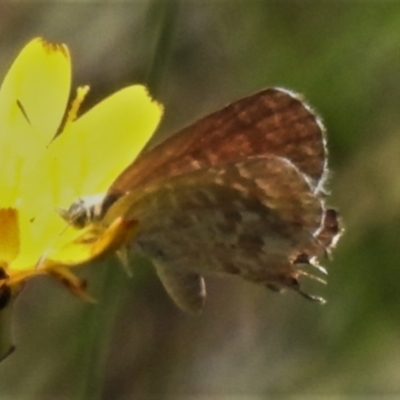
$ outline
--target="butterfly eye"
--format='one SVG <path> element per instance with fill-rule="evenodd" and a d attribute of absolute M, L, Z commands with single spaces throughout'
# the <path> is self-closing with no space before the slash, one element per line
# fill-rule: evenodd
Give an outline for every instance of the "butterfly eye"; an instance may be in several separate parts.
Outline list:
<path fill-rule="evenodd" d="M 90 217 L 91 211 L 86 205 L 83 199 L 79 199 L 74 202 L 71 205 L 68 209 L 62 209 L 60 208 L 56 210 L 63 219 L 70 225 L 76 228 L 80 229 L 85 227 L 90 221 Z"/>

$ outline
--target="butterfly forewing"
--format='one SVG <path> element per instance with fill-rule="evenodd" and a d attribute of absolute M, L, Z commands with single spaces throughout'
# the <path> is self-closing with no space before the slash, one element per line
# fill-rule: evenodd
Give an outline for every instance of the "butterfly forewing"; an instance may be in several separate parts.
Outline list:
<path fill-rule="evenodd" d="M 249 157 L 270 154 L 288 159 L 303 173 L 308 176 L 315 187 L 320 186 L 326 167 L 325 133 L 322 124 L 310 108 L 300 97 L 286 90 L 274 88 L 270 88 L 239 100 L 203 118 L 169 138 L 151 150 L 145 153 L 122 174 L 111 187 L 110 191 L 126 192 L 140 185 L 159 180 L 163 178 L 182 174 L 211 165 L 215 166 Z"/>

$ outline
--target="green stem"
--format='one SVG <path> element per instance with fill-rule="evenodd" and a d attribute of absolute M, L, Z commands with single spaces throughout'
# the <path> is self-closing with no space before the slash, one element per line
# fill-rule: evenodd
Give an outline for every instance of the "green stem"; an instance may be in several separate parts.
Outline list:
<path fill-rule="evenodd" d="M 146 80 L 153 96 L 157 97 L 160 90 L 161 82 L 162 82 L 168 66 L 172 52 L 172 48 L 179 14 L 179 0 L 154 0 L 151 5 L 148 12 L 148 17 L 149 27 L 156 32 L 155 45 L 152 61 L 151 61 Z"/>
<path fill-rule="evenodd" d="M 118 306 L 121 299 L 121 289 L 125 277 L 120 268 L 111 261 L 103 265 L 103 274 L 100 278 L 102 283 L 100 291 L 102 295 L 97 296 L 98 303 L 95 311 L 91 306 L 85 316 L 84 329 L 84 339 L 82 343 L 83 365 L 82 374 L 83 378 L 82 385 L 78 398 L 91 400 L 100 399 L 102 394 L 107 357 L 112 337 L 113 325 L 113 320 L 117 314 Z M 146 80 L 153 96 L 157 97 L 158 92 L 169 61 L 178 12 L 178 6 L 179 0 L 154 0 L 148 12 L 149 20 L 156 18 L 156 29 L 157 34 L 156 43 L 153 59 L 150 66 L 148 75 Z"/>
<path fill-rule="evenodd" d="M 97 279 L 99 284 L 96 292 L 100 294 L 95 299 L 99 302 L 93 306 L 89 306 L 83 317 L 84 318 L 82 333 L 83 337 L 81 353 L 83 356 L 82 363 L 83 367 L 82 374 L 84 378 L 80 392 L 79 398 L 83 400 L 88 399 L 100 399 L 103 391 L 103 384 L 106 367 L 109 345 L 111 340 L 115 317 L 122 297 L 119 293 L 125 278 L 123 272 L 114 260 L 108 260 L 94 267 L 100 271 Z"/>

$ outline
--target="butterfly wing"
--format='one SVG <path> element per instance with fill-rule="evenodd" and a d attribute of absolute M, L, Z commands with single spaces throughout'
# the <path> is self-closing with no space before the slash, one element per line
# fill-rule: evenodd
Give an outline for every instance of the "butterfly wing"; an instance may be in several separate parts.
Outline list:
<path fill-rule="evenodd" d="M 194 271 L 170 268 L 170 265 L 153 261 L 157 273 L 167 292 L 176 305 L 184 311 L 193 314 L 199 314 L 203 308 L 206 296 L 206 291 L 204 278 Z"/>
<path fill-rule="evenodd" d="M 203 118 L 164 141 L 154 148 L 140 156 L 113 184 L 110 191 L 125 192 L 143 184 L 186 173 L 211 165 L 215 166 L 258 155 L 274 155 L 288 159 L 304 174 L 308 176 L 314 187 L 321 189 L 326 168 L 326 152 L 324 127 L 312 110 L 299 96 L 286 90 L 277 88 L 269 88 L 237 101 Z"/>
<path fill-rule="evenodd" d="M 314 262 L 316 256 L 328 253 L 341 233 L 337 213 L 331 209 L 325 209 L 321 196 L 327 169 L 327 154 L 324 127 L 313 111 L 299 96 L 284 89 L 270 88 L 237 101 L 189 126 L 142 155 L 122 173 L 110 188 L 109 193 L 126 193 L 110 210 L 109 218 L 123 215 L 138 219 L 142 228 L 132 246 L 154 260 L 159 275 L 167 290 L 181 308 L 194 312 L 200 310 L 205 294 L 200 278 L 205 271 L 237 274 L 248 280 L 260 282 L 273 289 L 291 288 L 310 298 L 302 292 L 297 279 L 302 273 L 300 265 Z"/>
<path fill-rule="evenodd" d="M 210 166 L 182 175 L 178 175 L 147 185 L 120 198 L 108 211 L 105 221 L 121 215 L 138 221 L 140 228 L 132 246 L 134 250 L 142 253 L 156 262 L 159 275 L 168 291 L 180 307 L 196 312 L 202 305 L 201 299 L 206 295 L 202 285 L 197 285 L 197 301 L 194 309 L 186 303 L 183 294 L 194 296 L 188 283 L 187 271 L 197 277 L 207 272 L 237 274 L 248 280 L 279 288 L 292 288 L 299 290 L 297 279 L 299 272 L 293 260 L 306 249 L 313 249 L 313 255 L 323 254 L 323 247 L 317 243 L 315 236 L 321 227 L 324 211 L 322 200 L 314 192 L 308 181 L 295 165 L 282 157 L 262 156 L 214 167 Z M 180 286 L 179 279 L 185 278 Z"/>

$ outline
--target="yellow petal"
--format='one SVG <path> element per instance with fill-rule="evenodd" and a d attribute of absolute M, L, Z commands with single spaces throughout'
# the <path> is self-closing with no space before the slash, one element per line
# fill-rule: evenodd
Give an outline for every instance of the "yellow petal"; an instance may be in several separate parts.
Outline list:
<path fill-rule="evenodd" d="M 54 136 L 64 116 L 69 97 L 71 81 L 71 66 L 68 48 L 62 44 L 51 44 L 40 38 L 36 38 L 26 45 L 13 63 L 0 88 L 0 118 L 9 117 L 9 113 L 22 115 L 34 127 L 37 134 L 43 138 L 45 142 L 49 142 Z M 9 135 L 6 131 L 4 134 Z"/>
<path fill-rule="evenodd" d="M 161 106 L 152 100 L 143 86 L 131 86 L 116 93 L 106 99 L 81 117 L 66 131 L 59 136 L 49 150 L 49 157 L 59 160 L 57 166 L 60 182 L 67 182 L 77 190 L 73 199 L 67 197 L 67 206 L 77 195 L 80 196 L 106 192 L 116 178 L 137 156 L 151 137 L 160 121 L 162 110 Z"/>
<path fill-rule="evenodd" d="M 71 75 L 68 49 L 63 45 L 52 45 L 41 39 L 35 39 L 25 46 L 11 67 L 0 88 L 0 172 L 0 206 L 5 207 L 14 206 L 16 200 L 19 196 L 21 177 L 35 162 L 42 154 L 49 142 L 55 134 L 64 114 L 69 95 Z"/>
<path fill-rule="evenodd" d="M 28 269 L 36 269 L 39 261 L 46 253 L 51 246 L 58 241 L 65 230 L 65 222 L 54 212 L 45 210 L 33 219 L 24 207 L 20 207 L 19 212 L 20 242 L 20 251 L 17 257 L 9 267 L 13 271 L 24 271 Z"/>
<path fill-rule="evenodd" d="M 32 170 L 31 177 L 27 179 L 27 190 L 24 196 L 37 209 L 43 209 L 68 208 L 73 201 L 83 196 L 106 192 L 111 184 L 116 178 L 138 155 L 150 138 L 159 123 L 162 113 L 162 107 L 151 98 L 143 86 L 131 86 L 112 95 L 89 111 L 76 121 L 68 126 L 51 144 L 37 168 Z"/>

